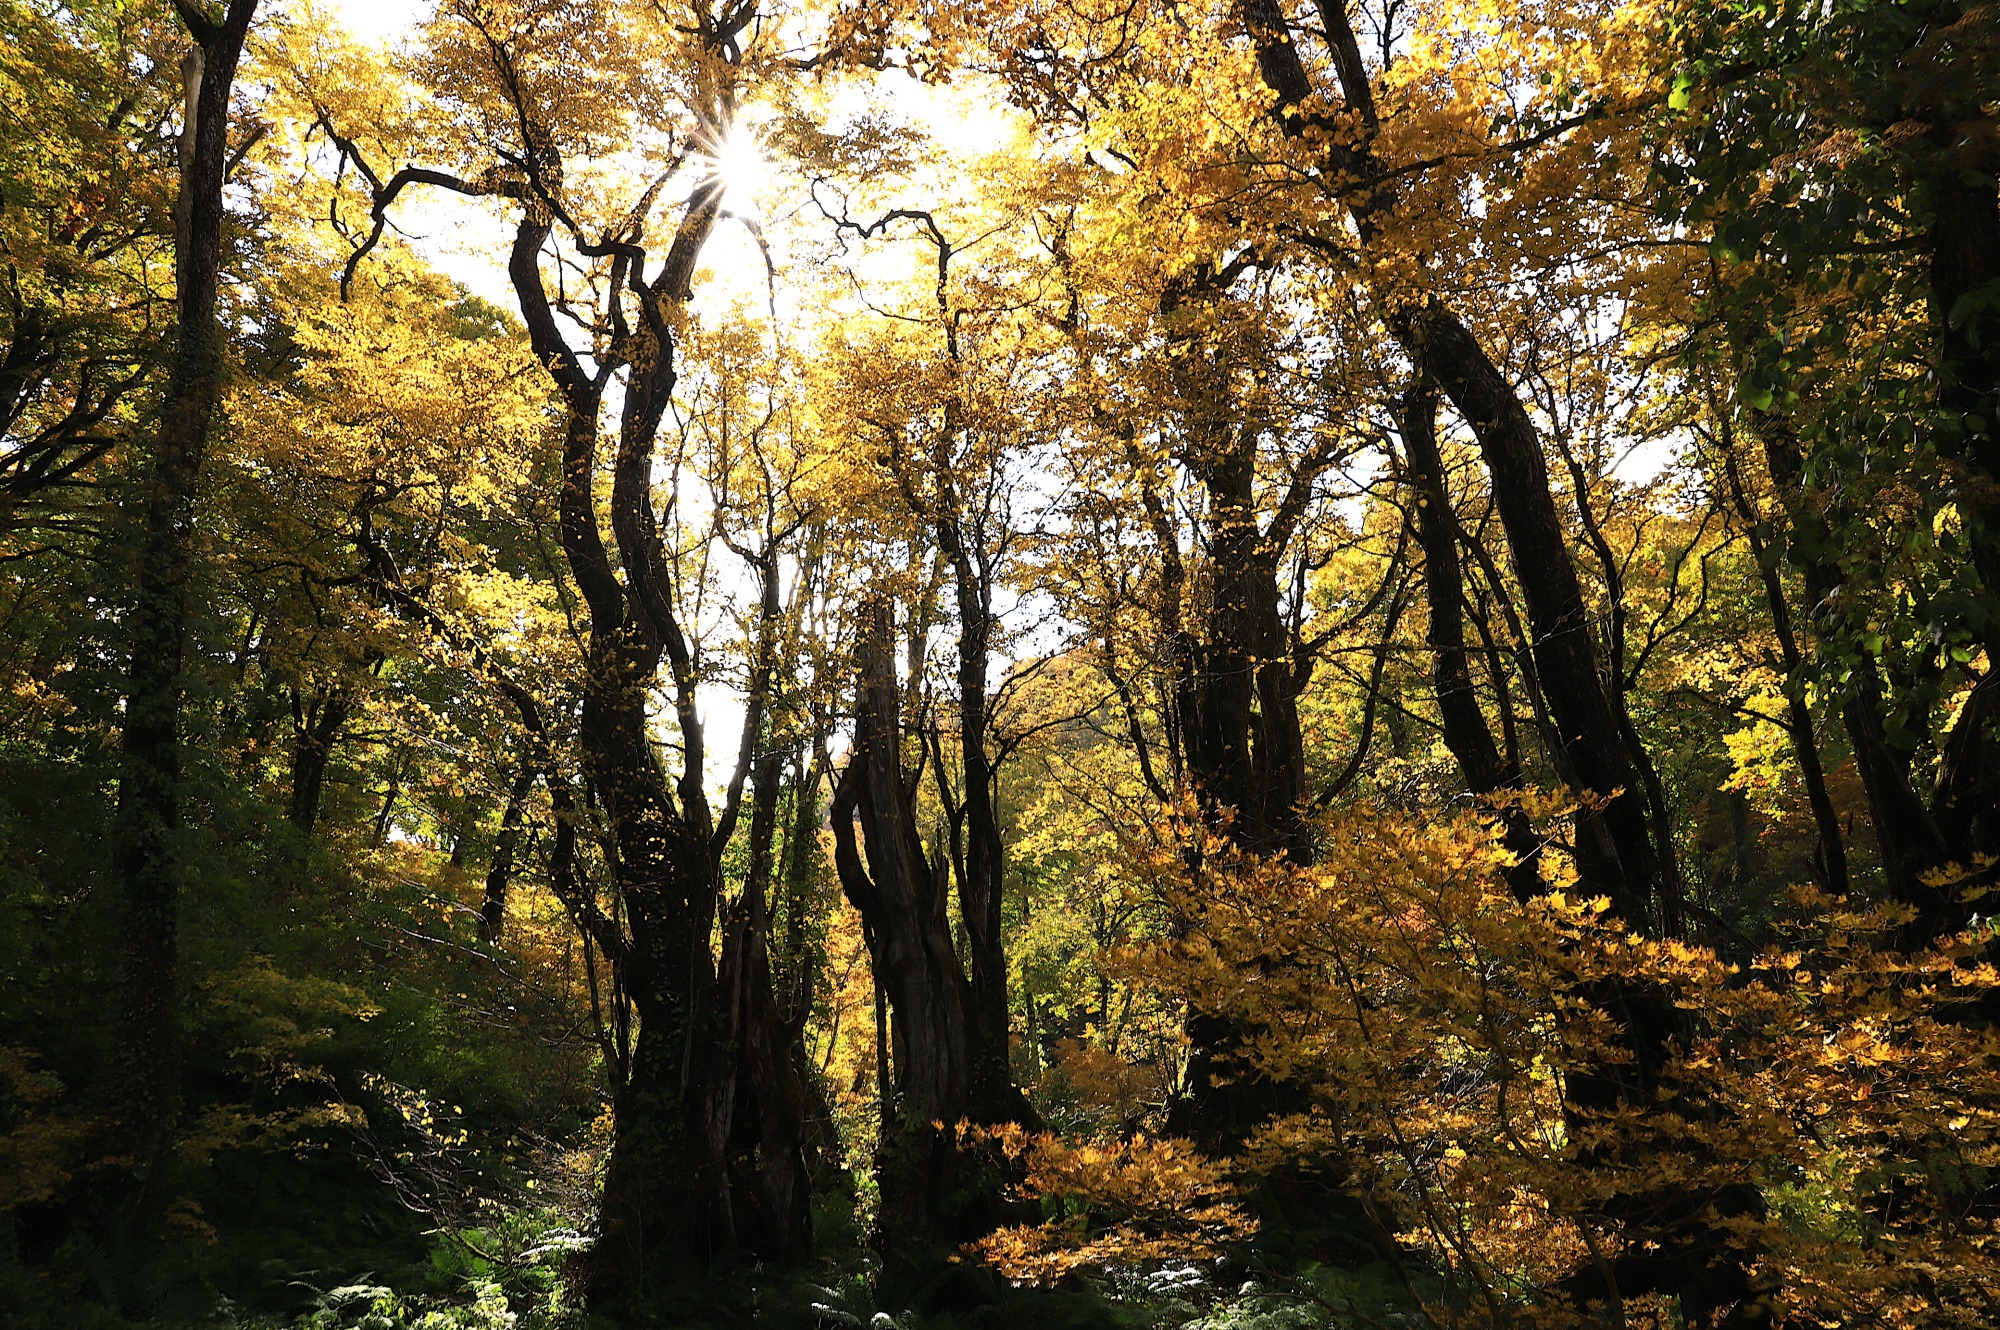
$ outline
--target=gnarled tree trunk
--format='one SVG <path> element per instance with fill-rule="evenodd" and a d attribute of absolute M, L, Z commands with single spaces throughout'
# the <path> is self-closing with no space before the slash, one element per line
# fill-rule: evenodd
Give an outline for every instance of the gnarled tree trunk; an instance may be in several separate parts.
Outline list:
<path fill-rule="evenodd" d="M 1001 1194 L 1004 1177 L 986 1150 L 962 1147 L 956 1129 L 961 1120 L 983 1125 L 1018 1120 L 1018 1106 L 980 1083 L 972 988 L 956 950 L 949 921 L 950 865 L 941 848 L 927 855 L 915 819 L 914 790 L 903 769 L 900 690 L 894 660 L 892 612 L 877 599 L 862 609 L 856 647 L 856 732 L 853 753 L 837 782 L 831 813 L 837 871 L 847 896 L 861 915 L 871 961 L 890 1016 L 889 1065 L 893 1070 L 877 1161 L 881 1192 L 878 1231 L 887 1296 L 921 1304 L 953 1301 L 964 1294 L 944 1286 L 951 1274 L 970 1272 L 949 1262 L 957 1246 L 989 1233 L 1010 1216 Z"/>

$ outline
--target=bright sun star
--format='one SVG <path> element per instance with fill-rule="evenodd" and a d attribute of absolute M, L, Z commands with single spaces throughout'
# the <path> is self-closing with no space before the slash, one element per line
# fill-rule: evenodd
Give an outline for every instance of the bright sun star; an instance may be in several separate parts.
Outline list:
<path fill-rule="evenodd" d="M 717 145 L 712 158 L 712 172 L 725 188 L 728 206 L 740 212 L 754 212 L 768 173 L 768 164 L 754 134 L 739 124 Z"/>

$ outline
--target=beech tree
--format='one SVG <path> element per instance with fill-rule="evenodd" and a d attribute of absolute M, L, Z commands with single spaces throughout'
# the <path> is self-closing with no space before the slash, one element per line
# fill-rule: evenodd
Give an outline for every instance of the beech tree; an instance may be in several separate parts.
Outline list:
<path fill-rule="evenodd" d="M 458 108 L 467 137 L 411 139 L 405 126 L 349 124 L 341 112 L 361 90 L 302 71 L 318 125 L 368 191 L 349 272 L 365 260 L 405 191 L 423 187 L 510 201 L 516 220 L 508 273 L 532 350 L 546 371 L 564 417 L 559 509 L 562 552 L 588 617 L 577 769 L 602 812 L 614 913 L 573 883 L 570 908 L 609 960 L 638 1032 L 613 1081 L 617 1131 L 605 1184 L 602 1231 L 587 1277 L 594 1303 L 618 1306 L 656 1284 L 751 1258 L 797 1261 L 810 1247 L 802 1141 L 803 1097 L 772 993 L 763 887 L 725 909 L 722 865 L 769 712 L 780 531 L 754 556 L 763 584 L 739 758 L 719 808 L 706 789 L 700 640 L 692 634 L 701 550 L 683 551 L 684 516 L 655 509 L 655 464 L 682 367 L 677 358 L 699 258 L 723 211 L 725 183 L 714 167 L 744 93 L 772 69 L 770 21 L 753 6 L 691 11 L 685 26 L 648 14 L 591 16 L 618 24 L 634 47 L 631 63 L 575 84 L 582 15 L 545 7 L 504 12 L 476 6 L 441 10 L 418 75 Z M 613 146 L 602 133 L 622 121 L 662 171 L 613 204 L 573 179 Z M 649 732 L 649 698 L 664 667 L 681 758 L 678 775 L 663 765 Z M 690 181 L 664 246 L 646 240 L 665 182 L 684 168 Z M 597 488 L 600 471 L 611 472 L 609 519 L 617 562 L 603 538 Z M 422 150 L 440 151 L 453 172 L 385 156 Z M 684 120 L 663 131 L 637 114 L 678 105 Z M 620 396 L 611 440 L 602 421 L 614 380 Z M 562 323 L 579 323 L 587 340 L 573 345 Z M 725 928 L 720 956 L 707 943 L 719 921 Z"/>
<path fill-rule="evenodd" d="M 1995 7 L 1979 2 L 1669 6 L 1517 0 L 1104 5 L 450 0 L 378 44 L 313 9 L 0 1 L 0 1297 L 23 1322 L 416 1327 L 668 1323 L 1974 1327 L 1994 1319 L 2000 1086 L 1993 1076 L 1995 788 Z"/>
<path fill-rule="evenodd" d="M 137 1165 L 141 1209 L 158 1203 L 155 1185 L 168 1158 L 181 1096 L 179 988 L 177 933 L 183 869 L 176 841 L 181 818 L 179 734 L 188 589 L 194 552 L 191 532 L 208 441 L 223 394 L 226 352 L 218 308 L 224 251 L 224 202 L 235 73 L 256 7 L 255 0 L 237 0 L 219 18 L 192 4 L 175 7 L 195 45 L 181 61 L 184 92 L 179 185 L 174 204 L 175 319 L 171 361 L 141 500 L 133 505 L 131 600 L 123 627 L 128 655 L 115 833 L 121 945 L 116 1084 L 111 1092 L 125 1145 Z"/>

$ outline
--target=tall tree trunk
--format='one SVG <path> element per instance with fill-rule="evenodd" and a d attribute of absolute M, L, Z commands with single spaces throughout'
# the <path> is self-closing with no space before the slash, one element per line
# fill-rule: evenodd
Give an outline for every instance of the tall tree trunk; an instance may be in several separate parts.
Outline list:
<path fill-rule="evenodd" d="M 122 1150 L 134 1161 L 136 1214 L 148 1214 L 155 1205 L 181 1102 L 181 1042 L 178 967 L 178 908 L 182 877 L 179 732 L 188 589 L 194 556 L 193 524 L 204 456 L 222 395 L 226 355 L 217 309 L 222 260 L 228 115 L 234 76 L 257 0 L 232 0 L 220 24 L 184 0 L 177 10 L 196 43 L 184 67 L 186 89 L 175 251 L 177 314 L 172 363 L 132 552 L 134 583 L 124 628 L 129 648 L 113 846 L 119 949 L 116 1025 L 109 1093 Z"/>
<path fill-rule="evenodd" d="M 606 378 L 590 375 L 561 336 L 539 267 L 553 224 L 547 208 L 530 202 L 521 215 L 508 269 L 532 343 L 549 368 L 566 406 L 559 527 L 565 557 L 590 612 L 580 731 L 586 778 L 597 792 L 611 840 L 614 882 L 627 932 L 608 949 L 639 1023 L 624 1076 L 614 1088 L 614 1132 L 601 1201 L 600 1236 L 584 1269 L 585 1295 L 594 1308 L 632 1307 L 655 1287 L 704 1280 L 747 1259 L 793 1265 L 809 1256 L 808 1199 L 798 1120 L 802 1100 L 784 1083 L 789 1064 L 771 996 L 763 901 L 740 901 L 724 914 L 721 859 L 735 828 L 748 754 L 764 735 L 769 637 L 760 637 L 760 678 L 747 698 L 744 750 L 721 817 L 713 815 L 706 790 L 698 668 L 680 622 L 651 497 L 658 432 L 676 382 L 669 315 L 688 295 L 693 266 L 719 209 L 720 187 L 698 187 L 657 275 L 637 291 L 643 322 L 621 346 L 626 370 L 608 514 L 620 557 L 616 570 L 599 529 L 594 484 L 601 462 L 600 417 Z M 661 767 L 648 730 L 647 703 L 665 660 L 684 756 L 677 780 Z M 724 937 L 720 962 L 711 947 L 719 923 Z M 552 148 L 544 172 L 560 174 Z M 770 627 L 769 581 L 762 630 Z"/>
<path fill-rule="evenodd" d="M 294 733 L 293 757 L 287 818 L 302 834 L 310 836 L 315 828 L 322 801 L 325 776 L 331 752 L 352 711 L 352 696 L 338 684 L 316 692 L 309 701 L 298 687 L 292 690 Z"/>
<path fill-rule="evenodd" d="M 1586 880 L 1606 891 L 1622 918 L 1639 927 L 1656 916 L 1655 890 L 1660 884 L 1659 862 L 1640 784 L 1607 693 L 1587 607 L 1552 490 L 1541 440 L 1517 395 L 1463 322 L 1433 301 L 1397 312 L 1391 324 L 1419 367 L 1439 384 L 1473 430 L 1485 462 L 1526 609 L 1537 676 L 1555 733 L 1549 737 L 1560 775 L 1580 790 L 1609 799 L 1601 811 L 1578 817 L 1578 866 Z"/>
<path fill-rule="evenodd" d="M 807 1166 L 808 1123 L 814 1107 L 798 1052 L 799 1027 L 778 1004 L 769 955 L 770 920 L 765 893 L 760 887 L 748 887 L 724 916 L 719 979 L 724 1004 L 723 1047 L 734 1049 L 717 1092 L 726 1099 L 731 1132 L 726 1142 L 727 1162 L 739 1235 L 752 1255 L 789 1265 L 810 1255 L 811 1174 Z"/>
<path fill-rule="evenodd" d="M 818 831 L 826 818 L 824 788 L 830 764 L 826 751 L 826 724 L 815 704 L 811 731 L 794 760 L 795 780 L 790 825 L 784 844 L 782 879 L 783 932 L 777 966 L 777 987 L 788 1018 L 803 1028 L 816 997 L 819 979 L 820 950 L 807 930 L 814 908 L 816 867 L 823 863 Z"/>
<path fill-rule="evenodd" d="M 1652 920 L 1679 921 L 1682 902 L 1654 894 L 1667 889 L 1644 797 L 1607 688 L 1581 590 L 1550 484 L 1542 443 L 1517 395 L 1463 322 L 1436 301 L 1392 316 L 1391 324 L 1421 371 L 1435 378 L 1475 432 L 1526 606 L 1536 676 L 1552 729 L 1548 743 L 1562 778 L 1605 803 L 1576 817 L 1576 860 L 1582 882 L 1609 896 L 1619 916 L 1638 929 Z M 1768 1323 L 1769 1311 L 1726 1227 L 1715 1220 L 1760 1215 L 1762 1198 L 1753 1186 L 1740 1182 L 1707 1194 L 1679 1185 L 1609 1198 L 1604 1211 L 1640 1237 L 1613 1266 L 1616 1282 L 1605 1282 L 1596 1267 L 1586 1271 L 1573 1291 L 1582 1297 L 1612 1300 L 1645 1290 L 1674 1293 L 1691 1325 L 1721 1314 L 1744 1326 Z M 1688 1037 L 1685 1018 L 1651 985 L 1609 979 L 1588 985 L 1582 995 L 1615 1019 L 1623 1031 L 1614 1057 L 1593 1056 L 1564 1069 L 1565 1107 L 1577 1125 L 1638 1110 L 1640 1127 L 1671 1083 L 1667 1064 Z M 1643 1165 L 1644 1143 L 1607 1146 L 1594 1153 L 1606 1166 Z M 1685 1112 L 1726 1113 L 1728 1107 L 1689 1100 Z"/>
<path fill-rule="evenodd" d="M 2000 158 L 1988 136 L 1974 137 L 1949 122 L 1939 133 L 1942 160 L 1930 183 L 1933 217 L 1927 241 L 1930 259 L 1929 317 L 1938 348 L 1938 403 L 1942 418 L 1939 451 L 1954 456 L 1967 473 L 1957 495 L 1989 606 L 2000 605 L 2000 505 L 1992 491 L 2000 481 L 2000 315 L 1992 307 L 1993 291 L 2000 287 L 2000 186 L 1994 181 Z M 2000 658 L 2000 622 L 1988 622 L 1982 635 L 1990 658 Z"/>
<path fill-rule="evenodd" d="M 773 964 L 773 984 L 781 1018 L 792 1032 L 791 1049 L 798 1079 L 805 1092 L 804 1161 L 817 1185 L 851 1189 L 852 1179 L 843 1162 L 845 1156 L 827 1080 L 811 1057 L 803 1035 L 815 1011 L 824 960 L 824 947 L 809 927 L 819 908 L 818 870 L 825 861 L 818 833 L 826 818 L 826 799 L 822 793 L 830 764 L 825 749 L 826 725 L 819 707 L 815 704 L 808 734 L 793 759 L 792 809 L 782 857 L 782 927 Z"/>
<path fill-rule="evenodd" d="M 718 975 L 709 940 L 720 892 L 708 862 L 706 817 L 693 818 L 673 800 L 653 750 L 646 723 L 646 697 L 653 667 L 620 618 L 593 628 L 586 667 L 582 727 L 586 775 L 596 789 L 615 852 L 614 874 L 630 934 L 618 962 L 620 983 L 637 1013 L 637 1031 L 626 1077 L 614 1090 L 614 1130 L 602 1197 L 599 1241 L 593 1250 L 587 1284 L 594 1306 L 627 1306 L 656 1286 L 699 1281 L 741 1255 L 724 1154 L 730 1119 L 710 1120 L 722 1072 L 715 1051 L 726 1014 L 718 1012 Z"/>
<path fill-rule="evenodd" d="M 1992 863 L 1976 869 L 1979 859 L 2000 857 L 2000 683 L 2000 523 L 2000 333 L 2000 314 L 1993 306 L 2000 283 L 2000 153 L 1990 135 L 1966 135 L 1953 124 L 1941 168 L 1933 181 L 1933 221 L 1930 236 L 1930 319 L 1939 347 L 1939 405 L 1946 437 L 1940 448 L 1956 454 L 1966 474 L 1957 494 L 1984 593 L 1982 636 L 1988 665 L 1944 744 L 1930 805 L 1962 878 L 1936 905 L 1939 931 L 1965 926 L 1974 910 L 1970 903 L 1992 887 L 2000 873 Z"/>
<path fill-rule="evenodd" d="M 799 1054 L 803 1019 L 780 999 L 771 959 L 771 900 L 785 753 L 774 733 L 773 715 L 782 616 L 775 551 L 768 545 L 759 566 L 761 600 L 750 685 L 751 702 L 741 738 L 738 773 L 748 770 L 750 782 L 748 866 L 741 893 L 724 914 L 719 974 L 725 1013 L 724 1047 L 736 1049 L 728 1089 L 732 1130 L 727 1148 L 736 1208 L 754 1218 L 744 1227 L 776 1238 L 781 1259 L 805 1256 L 809 1250 L 811 1182 L 807 1162 L 808 1121 L 814 1107 Z"/>
<path fill-rule="evenodd" d="M 948 918 L 949 868 L 942 850 L 926 856 L 902 762 L 901 698 L 894 663 L 892 614 L 887 604 L 875 599 L 862 609 L 857 639 L 856 732 L 853 754 L 837 783 L 831 812 L 837 872 L 847 896 L 861 915 L 874 972 L 886 998 L 891 1075 L 878 1160 L 881 1195 L 878 1226 L 885 1289 L 892 1298 L 917 1302 L 951 1301 L 954 1294 L 935 1285 L 955 1272 L 950 1257 L 959 1245 L 985 1235 L 1008 1217 L 1001 1190 L 1004 1179 L 983 1151 L 960 1149 L 955 1124 L 1000 1122 L 976 1093 L 976 1044 L 971 987 L 956 951 Z"/>
<path fill-rule="evenodd" d="M 1149 525 L 1162 561 L 1161 596 L 1156 609 L 1168 669 L 1166 735 L 1172 765 L 1208 827 L 1251 854 L 1309 862 L 1312 846 L 1304 825 L 1303 749 L 1296 709 L 1297 666 L 1278 606 L 1277 550 L 1260 525 L 1256 497 L 1256 427 L 1240 419 L 1226 386 L 1231 381 L 1230 350 L 1213 325 L 1226 314 L 1231 272 L 1200 266 L 1170 280 L 1159 298 L 1159 319 L 1171 343 L 1179 460 L 1201 486 L 1207 509 L 1195 543 L 1203 588 L 1181 561 L 1179 528 L 1150 483 L 1150 465 L 1131 452 Z M 1295 1089 L 1243 1068 L 1242 1050 L 1258 1033 L 1231 1012 L 1190 1010 L 1185 1021 L 1190 1050 L 1184 1092 L 1173 1105 L 1167 1128 L 1219 1153 L 1234 1150 L 1267 1118 L 1302 1106 Z"/>
<path fill-rule="evenodd" d="M 1027 1121 L 1032 1113 L 1014 1085 L 1009 1048 L 1008 969 L 1003 932 L 1004 850 L 995 803 L 997 775 L 987 749 L 992 613 L 992 578 L 983 551 L 973 546 L 956 515 L 961 510 L 948 466 L 938 471 L 939 519 L 933 524 L 939 547 L 953 571 L 957 609 L 958 753 L 961 761 L 963 833 L 962 852 L 955 865 L 969 971 L 974 1093 L 982 1112 Z"/>
<path fill-rule="evenodd" d="M 1160 301 L 1160 317 L 1175 345 L 1175 380 L 1182 433 L 1181 460 L 1202 487 L 1207 509 L 1200 536 L 1208 585 L 1199 602 L 1199 624 L 1162 623 L 1163 631 L 1180 635 L 1184 649 L 1176 655 L 1182 673 L 1175 690 L 1184 771 L 1216 825 L 1224 827 L 1231 842 L 1251 852 L 1310 863 L 1313 848 L 1303 820 L 1305 775 L 1297 699 L 1304 673 L 1279 607 L 1278 567 L 1289 532 L 1275 516 L 1268 531 L 1260 521 L 1257 494 L 1257 426 L 1239 417 L 1225 386 L 1230 380 L 1229 351 L 1209 325 L 1228 300 L 1229 273 L 1200 268 L 1170 282 Z M 1154 520 L 1163 551 L 1177 539 L 1169 526 Z"/>
<path fill-rule="evenodd" d="M 1416 495 L 1416 524 L 1423 553 L 1429 612 L 1429 636 L 1433 659 L 1432 681 L 1445 743 L 1457 762 L 1469 792 L 1481 796 L 1523 787 L 1519 766 L 1503 756 L 1481 708 L 1473 680 L 1464 629 L 1466 608 L 1457 526 L 1436 431 L 1439 402 L 1436 387 L 1420 376 L 1403 395 L 1399 416 L 1412 487 Z M 1498 812 L 1504 845 L 1516 858 L 1507 876 L 1516 898 L 1526 902 L 1543 890 L 1539 869 L 1541 843 L 1528 817 L 1516 806 Z"/>
<path fill-rule="evenodd" d="M 1550 721 L 1549 746 L 1564 780 L 1606 802 L 1577 818 L 1576 855 L 1581 878 L 1610 897 L 1620 916 L 1635 928 L 1656 917 L 1677 918 L 1679 902 L 1654 899 L 1662 884 L 1659 846 L 1603 676 L 1585 602 L 1550 483 L 1543 444 L 1519 396 L 1466 324 L 1434 295 L 1384 290 L 1385 321 L 1420 373 L 1440 387 L 1477 438 L 1525 604 L 1536 678 Z M 1616 1197 L 1608 1208 L 1635 1233 L 1646 1236 L 1621 1259 L 1617 1286 L 1576 1291 L 1605 1299 L 1643 1289 L 1676 1293 L 1691 1325 L 1724 1314 L 1746 1324 L 1767 1323 L 1770 1311 L 1754 1293 L 1744 1261 L 1714 1217 L 1757 1213 L 1761 1203 L 1753 1187 L 1739 1184 L 1718 1198 L 1675 1186 L 1654 1194 Z M 1565 1099 L 1571 1113 L 1584 1116 L 1651 1112 L 1684 1023 L 1662 994 L 1646 986 L 1608 981 L 1585 994 L 1620 1023 L 1624 1034 L 1618 1055 L 1565 1069 Z M 1314 90 L 1277 0 L 1241 0 L 1240 10 L 1266 83 L 1278 97 L 1273 113 L 1287 135 L 1297 136 L 1316 118 L 1308 109 Z M 1336 132 L 1322 150 L 1327 168 L 1353 181 L 1349 213 L 1364 246 L 1376 241 L 1396 188 L 1366 140 Z M 1378 127 L 1376 105 L 1342 0 L 1324 0 L 1320 7 L 1345 105 L 1367 136 Z M 1690 1105 L 1690 1111 L 1718 1111 L 1720 1106 Z"/>
<path fill-rule="evenodd" d="M 537 769 L 532 759 L 524 759 L 512 781 L 484 882 L 479 925 L 480 944 L 490 949 L 498 945 L 503 935 L 508 899 L 526 816 L 527 802 L 532 791 Z"/>

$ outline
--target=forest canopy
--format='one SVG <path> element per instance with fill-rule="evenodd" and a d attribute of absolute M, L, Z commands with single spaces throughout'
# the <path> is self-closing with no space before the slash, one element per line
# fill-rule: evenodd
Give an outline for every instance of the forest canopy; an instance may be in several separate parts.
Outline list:
<path fill-rule="evenodd" d="M 358 38 L 323 0 L 0 0 L 0 1325 L 325 1330 L 581 1330 L 588 1326 L 1983 1327 L 2000 1313 L 2000 7 L 1989 0 L 438 0 Z"/>

